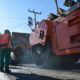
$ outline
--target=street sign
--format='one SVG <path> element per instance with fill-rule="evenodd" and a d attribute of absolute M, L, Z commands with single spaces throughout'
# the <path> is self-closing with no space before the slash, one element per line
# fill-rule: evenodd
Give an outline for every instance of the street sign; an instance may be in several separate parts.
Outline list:
<path fill-rule="evenodd" d="M 28 24 L 29 26 L 33 26 L 33 21 L 32 17 L 28 17 Z"/>

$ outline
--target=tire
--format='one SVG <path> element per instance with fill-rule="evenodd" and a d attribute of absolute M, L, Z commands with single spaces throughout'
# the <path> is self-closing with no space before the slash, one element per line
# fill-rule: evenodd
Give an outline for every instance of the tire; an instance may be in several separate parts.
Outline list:
<path fill-rule="evenodd" d="M 45 64 L 45 62 L 48 56 L 46 54 L 44 50 L 44 46 L 43 46 L 39 44 L 37 45 L 35 45 L 32 49 L 32 56 L 33 60 L 36 65 L 41 66 L 44 64 Z"/>
<path fill-rule="evenodd" d="M 49 58 L 49 56 L 52 52 L 51 44 L 50 40 L 47 40 L 46 44 L 44 46 L 40 44 L 34 45 L 32 48 L 32 58 L 35 64 L 39 66 L 43 67 L 47 65 L 48 65 L 49 60 L 48 62 Z"/>

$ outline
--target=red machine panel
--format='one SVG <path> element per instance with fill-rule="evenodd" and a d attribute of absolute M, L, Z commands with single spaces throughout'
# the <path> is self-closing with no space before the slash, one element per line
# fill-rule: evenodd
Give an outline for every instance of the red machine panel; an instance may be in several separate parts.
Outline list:
<path fill-rule="evenodd" d="M 43 21 L 45 20 L 41 21 L 33 31 L 31 34 L 29 39 L 31 46 L 36 44 L 40 44 L 39 43 L 43 45 L 45 44 L 46 37 L 47 33 L 47 29 L 48 27 L 45 21 Z"/>
<path fill-rule="evenodd" d="M 65 20 L 64 20 L 58 24 L 56 25 L 56 29 L 57 39 L 58 47 L 56 53 L 59 55 L 65 54 L 80 53 L 80 12 L 79 14 L 80 10 L 80 9 L 78 9 L 74 11 L 67 16 L 66 16 Z M 74 15 L 75 14 L 77 15 Z"/>

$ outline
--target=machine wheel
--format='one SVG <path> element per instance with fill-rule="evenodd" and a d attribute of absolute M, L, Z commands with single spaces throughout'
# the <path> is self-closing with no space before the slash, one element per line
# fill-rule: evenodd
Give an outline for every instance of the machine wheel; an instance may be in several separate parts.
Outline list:
<path fill-rule="evenodd" d="M 47 40 L 46 44 L 44 46 L 40 44 L 38 44 L 32 47 L 32 57 L 35 64 L 42 67 L 46 65 L 47 65 L 49 58 L 49 56 L 52 52 L 51 45 L 49 40 Z"/>
<path fill-rule="evenodd" d="M 47 49 L 45 52 L 45 47 L 39 44 L 37 45 L 35 45 L 32 49 L 32 57 L 36 65 L 41 66 L 43 66 L 46 62 L 48 58 L 48 56 Z"/>

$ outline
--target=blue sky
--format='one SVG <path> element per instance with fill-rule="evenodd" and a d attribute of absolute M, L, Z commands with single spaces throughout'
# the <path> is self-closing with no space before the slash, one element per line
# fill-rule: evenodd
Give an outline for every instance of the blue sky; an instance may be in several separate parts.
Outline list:
<path fill-rule="evenodd" d="M 8 29 L 12 32 L 17 32 L 26 33 L 30 33 L 31 31 L 32 30 L 28 27 L 27 22 L 27 17 L 29 16 L 33 18 L 34 18 L 33 14 L 28 12 L 28 9 L 32 10 L 34 9 L 35 11 L 42 12 L 42 13 L 41 15 L 37 15 L 37 21 L 41 21 L 41 20 L 46 18 L 49 13 L 51 13 L 51 12 L 56 14 L 56 11 L 55 0 L 0 0 L 0 31 L 2 34 L 4 30 L 7 29 Z M 64 0 L 58 0 L 59 7 L 64 8 L 62 9 L 66 9 L 68 8 L 63 6 Z"/>

